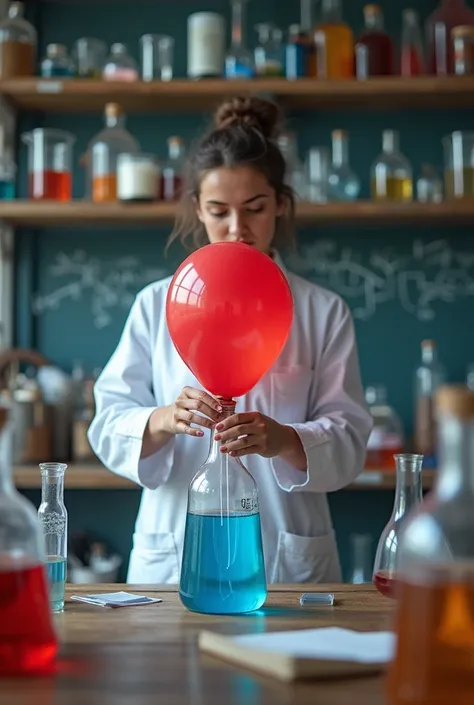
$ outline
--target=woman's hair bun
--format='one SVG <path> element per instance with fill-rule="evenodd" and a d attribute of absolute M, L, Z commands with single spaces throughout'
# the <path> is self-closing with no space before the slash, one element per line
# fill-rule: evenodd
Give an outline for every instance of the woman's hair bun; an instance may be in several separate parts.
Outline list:
<path fill-rule="evenodd" d="M 278 137 L 281 131 L 282 120 L 280 110 L 277 105 L 270 101 L 262 98 L 254 97 L 236 97 L 222 103 L 215 113 L 214 121 L 216 128 L 221 129 L 233 127 L 252 128 L 259 131 L 266 139 L 274 139 Z"/>

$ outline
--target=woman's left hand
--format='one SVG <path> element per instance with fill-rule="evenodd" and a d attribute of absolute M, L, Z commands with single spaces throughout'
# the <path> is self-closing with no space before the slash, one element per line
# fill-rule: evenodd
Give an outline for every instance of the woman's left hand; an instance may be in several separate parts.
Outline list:
<path fill-rule="evenodd" d="M 215 440 L 222 442 L 221 452 L 228 453 L 235 458 L 251 454 L 257 454 L 266 458 L 272 458 L 290 452 L 295 443 L 301 444 L 298 436 L 292 427 L 282 425 L 273 419 L 258 412 L 243 412 L 232 415 L 216 425 L 216 431 Z"/>

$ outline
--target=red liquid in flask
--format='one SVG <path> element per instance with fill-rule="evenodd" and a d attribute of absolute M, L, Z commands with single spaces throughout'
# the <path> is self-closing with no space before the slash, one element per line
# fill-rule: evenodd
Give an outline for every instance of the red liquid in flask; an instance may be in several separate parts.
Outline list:
<path fill-rule="evenodd" d="M 164 169 L 163 172 L 160 185 L 161 189 L 161 200 L 170 201 L 175 201 L 180 199 L 182 191 L 183 182 L 183 178 L 172 170 L 168 170 Z"/>
<path fill-rule="evenodd" d="M 51 675 L 54 671 L 54 666 L 58 645 L 52 622 L 45 569 L 42 564 L 24 566 L 17 570 L 12 570 L 10 565 L 0 564 L 0 676 Z"/>
<path fill-rule="evenodd" d="M 380 593 L 386 597 L 393 598 L 396 596 L 397 582 L 394 574 L 389 571 L 381 570 L 375 573 L 373 577 L 373 582 L 375 586 Z"/>
<path fill-rule="evenodd" d="M 30 198 L 37 200 L 48 200 L 67 201 L 71 200 L 72 192 L 72 182 L 70 172 L 58 172 L 50 170 L 44 171 L 36 171 L 29 174 L 29 190 Z"/>

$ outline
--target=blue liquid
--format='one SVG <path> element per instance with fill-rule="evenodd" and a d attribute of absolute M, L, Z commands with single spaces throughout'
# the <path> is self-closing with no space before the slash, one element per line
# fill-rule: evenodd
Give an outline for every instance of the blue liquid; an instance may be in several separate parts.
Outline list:
<path fill-rule="evenodd" d="M 257 610 L 263 605 L 267 594 L 259 514 L 223 516 L 187 513 L 180 587 L 180 598 L 184 605 L 191 611 L 213 614 L 238 614 Z"/>
<path fill-rule="evenodd" d="M 46 566 L 49 583 L 50 606 L 53 612 L 58 612 L 64 610 L 65 583 L 66 581 L 66 559 L 60 556 L 48 556 L 46 560 Z"/>
<path fill-rule="evenodd" d="M 13 200 L 15 196 L 15 187 L 13 182 L 0 180 L 0 200 Z"/>

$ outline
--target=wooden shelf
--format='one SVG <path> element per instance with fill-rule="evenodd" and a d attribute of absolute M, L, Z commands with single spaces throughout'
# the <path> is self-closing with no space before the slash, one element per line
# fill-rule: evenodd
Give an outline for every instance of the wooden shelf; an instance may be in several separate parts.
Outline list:
<path fill-rule="evenodd" d="M 88 225 L 105 226 L 128 226 L 137 224 L 145 226 L 155 226 L 161 223 L 169 224 L 173 221 L 177 206 L 172 203 L 130 204 L 96 204 L 85 201 L 73 201 L 69 203 L 61 203 L 54 201 L 36 202 L 18 199 L 13 201 L 0 201 L 0 220 L 14 226 L 38 227 L 51 226 L 62 226 L 79 227 Z M 474 199 L 470 201 L 455 201 L 438 204 L 386 204 L 369 201 L 359 201 L 352 203 L 330 203 L 322 205 L 307 203 L 300 203 L 297 208 L 297 219 L 299 223 L 352 225 L 361 224 L 383 224 L 387 225 L 414 224 L 441 224 L 472 223 L 474 219 Z"/>
<path fill-rule="evenodd" d="M 426 76 L 409 78 L 401 77 L 374 78 L 364 81 L 354 79 L 329 81 L 311 79 L 287 80 L 283 78 L 244 80 L 213 79 L 200 81 L 179 79 L 168 82 L 105 82 L 100 80 L 74 79 L 65 80 L 45 79 L 35 77 L 12 79 L 0 82 L 0 93 L 17 109 L 32 111 L 77 112 L 101 112 L 107 102 L 118 101 L 127 112 L 138 112 L 192 110 L 196 111 L 211 110 L 223 99 L 231 95 L 251 95 L 262 94 L 273 97 L 286 109 L 313 109 L 346 108 L 357 109 L 444 108 L 474 106 L 474 76 L 459 76 L 437 77 Z"/>
<path fill-rule="evenodd" d="M 114 474 L 99 464 L 72 464 L 68 466 L 65 476 L 65 489 L 100 490 L 118 489 L 122 490 L 140 489 L 136 484 Z M 364 471 L 357 480 L 345 489 L 349 490 L 390 490 L 395 488 L 395 472 Z M 14 467 L 14 484 L 19 489 L 35 489 L 41 487 L 41 477 L 38 467 L 34 465 L 27 465 Z M 423 470 L 423 489 L 431 489 L 435 472 L 431 470 Z"/>

